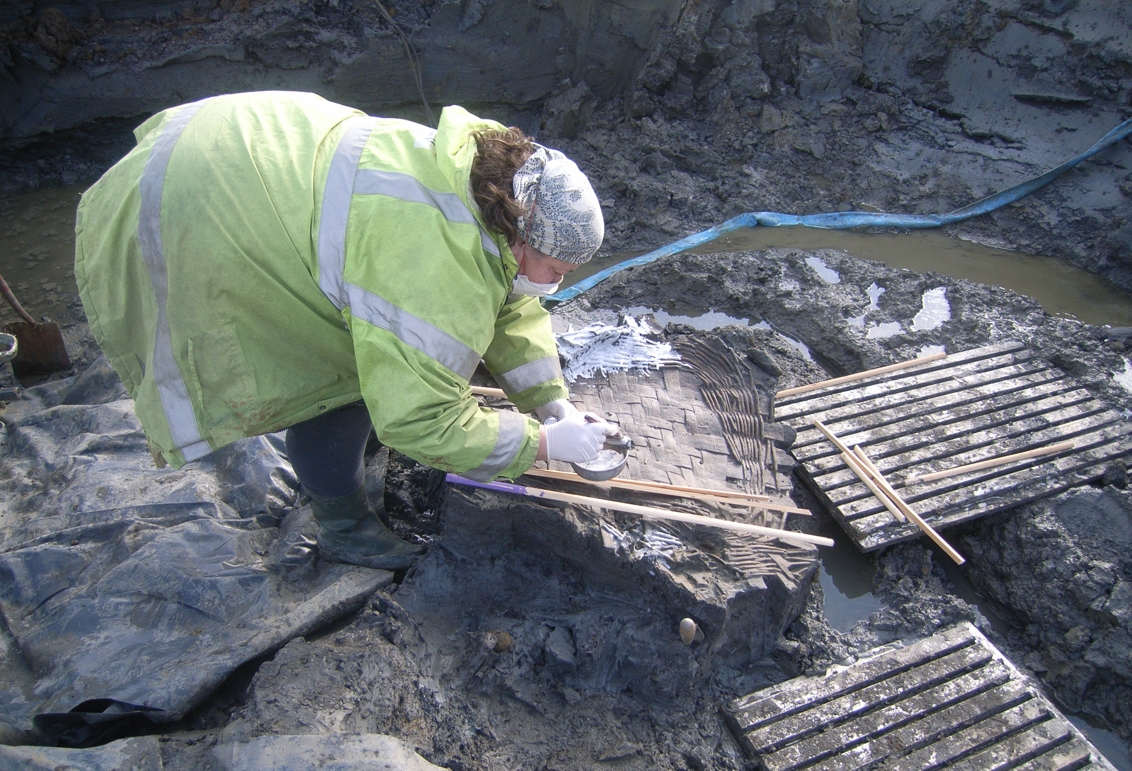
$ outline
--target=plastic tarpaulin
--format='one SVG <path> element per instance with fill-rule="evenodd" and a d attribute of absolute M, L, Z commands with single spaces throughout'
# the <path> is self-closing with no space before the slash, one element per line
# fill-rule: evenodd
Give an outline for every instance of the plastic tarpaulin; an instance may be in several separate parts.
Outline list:
<path fill-rule="evenodd" d="M 135 721 L 167 722 L 181 719 L 240 666 L 359 608 L 374 591 L 390 582 L 392 574 L 318 561 L 308 507 L 296 509 L 296 482 L 277 435 L 242 440 L 180 470 L 156 469 L 130 401 L 103 357 L 80 376 L 30 389 L 2 413 L 4 436 L 0 451 L 0 709 L 0 731 L 25 739 L 35 728 L 64 744 L 85 745 L 119 734 Z"/>

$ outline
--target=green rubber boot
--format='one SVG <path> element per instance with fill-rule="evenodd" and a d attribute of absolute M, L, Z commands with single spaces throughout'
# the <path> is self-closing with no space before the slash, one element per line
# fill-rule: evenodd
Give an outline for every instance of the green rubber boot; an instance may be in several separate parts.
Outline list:
<path fill-rule="evenodd" d="M 378 569 L 395 570 L 408 568 L 424 550 L 423 546 L 411 544 L 401 539 L 386 527 L 369 507 L 366 489 L 363 484 L 352 494 L 340 497 L 323 497 L 309 494 L 313 516 L 321 528 L 317 540 L 320 556 L 328 561 Z"/>

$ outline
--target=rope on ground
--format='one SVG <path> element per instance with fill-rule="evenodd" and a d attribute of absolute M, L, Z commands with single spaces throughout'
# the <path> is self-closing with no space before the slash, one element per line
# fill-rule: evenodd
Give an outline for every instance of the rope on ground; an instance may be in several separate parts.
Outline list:
<path fill-rule="evenodd" d="M 1049 183 L 1070 169 L 1132 133 L 1132 119 L 1128 119 L 1112 130 L 1086 151 L 1075 158 L 1037 177 L 945 214 L 918 215 L 855 211 L 816 214 L 800 216 L 768 212 L 753 212 L 742 214 L 719 225 L 606 269 L 546 297 L 547 302 L 560 302 L 574 298 L 620 270 L 649 263 L 663 257 L 679 253 L 715 239 L 724 234 L 742 228 L 799 226 L 826 229 L 845 229 L 864 226 L 881 227 L 900 227 L 913 229 L 932 228 L 954 223 L 993 211 L 1017 200 Z"/>

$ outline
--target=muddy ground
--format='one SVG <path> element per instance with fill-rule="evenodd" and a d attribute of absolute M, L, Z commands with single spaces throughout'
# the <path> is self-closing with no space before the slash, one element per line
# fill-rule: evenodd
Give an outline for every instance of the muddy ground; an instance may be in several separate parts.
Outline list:
<path fill-rule="evenodd" d="M 594 563 L 591 545 L 596 521 L 590 513 L 520 504 L 503 496 L 445 487 L 440 475 L 394 454 L 371 456 L 371 493 L 383 499 L 400 532 L 433 539 L 430 553 L 417 567 L 374 595 L 359 612 L 241 668 L 213 697 L 177 724 L 139 731 L 158 736 L 163 768 L 193 770 L 214 768 L 213 747 L 265 737 L 312 734 L 388 734 L 399 738 L 436 765 L 454 769 L 568 768 L 741 769 L 748 763 L 724 726 L 719 708 L 726 700 L 801 674 L 816 674 L 886 642 L 915 640 L 961 621 L 974 622 L 1021 667 L 1039 680 L 1062 707 L 1127 737 L 1132 715 L 1132 620 L 1129 611 L 1132 499 L 1124 464 L 1114 463 L 1091 485 L 944 532 L 969 561 L 959 570 L 997 616 L 994 624 L 959 595 L 943 554 L 926 542 L 895 546 L 866 558 L 881 610 L 842 633 L 825 622 L 821 584 L 813 580 L 799 615 L 765 656 L 737 667 L 680 644 L 665 623 L 676 610 L 648 576 Z M 772 326 L 809 347 L 809 357 L 773 330 L 735 324 L 707 332 L 671 324 L 665 336 L 716 336 L 737 352 L 752 352 L 772 389 L 912 358 L 931 344 L 957 351 L 1011 338 L 1026 340 L 1117 410 L 1132 410 L 1132 394 L 1112 378 L 1123 370 L 1128 332 L 1049 316 L 1027 297 L 947 277 L 896 271 L 833 251 L 770 250 L 761 252 L 675 257 L 622 272 L 579 299 L 554 309 L 560 326 L 614 318 L 626 307 L 699 306 Z M 944 287 L 951 317 L 937 329 L 871 339 L 848 319 L 866 313 L 867 325 L 900 322 L 907 331 L 927 291 Z M 819 514 L 805 529 L 837 538 L 840 530 L 801 484 L 794 500 Z M 66 327 L 80 362 L 95 356 L 81 319 Z M 832 285 L 805 261 L 816 256 L 840 278 Z M 870 285 L 885 289 L 871 310 Z M 589 670 L 580 670 L 584 639 Z M 497 650 L 500 631 L 507 631 L 507 644 Z M 640 668 L 644 682 L 625 676 Z M 383 493 L 379 471 L 388 463 Z"/>
<path fill-rule="evenodd" d="M 507 13 L 501 3 L 387 3 L 422 51 L 423 80 L 435 103 L 460 102 L 525 128 L 571 155 L 592 175 L 607 213 L 607 250 L 653 248 L 746 211 L 810 212 L 868 208 L 917 213 L 945 212 L 1041 172 L 1081 151 L 1129 115 L 1132 87 L 1127 8 L 1088 2 L 962 2 L 937 11 L 901 2 L 768 2 L 657 3 L 650 13 L 580 13 L 581 3 L 537 2 Z M 969 560 L 963 574 L 1006 622 L 994 627 L 950 585 L 940 554 L 923 544 L 902 545 L 869 557 L 883 610 L 845 634 L 825 623 L 819 583 L 773 653 L 741 672 L 724 667 L 688 676 L 678 655 L 657 689 L 567 684 L 568 653 L 550 625 L 523 621 L 516 648 L 499 653 L 474 636 L 443 650 L 426 646 L 394 583 L 338 626 L 296 641 L 239 671 L 208 703 L 160 738 L 160 755 L 166 769 L 211 769 L 214 744 L 272 734 L 385 733 L 404 739 L 432 762 L 453 769 L 570 768 L 739 769 L 747 762 L 722 725 L 718 707 L 724 699 L 850 658 L 878 644 L 925 635 L 958 621 L 974 621 L 1065 708 L 1132 739 L 1132 501 L 1125 467 L 1117 462 L 1095 484 L 946 532 Z M 151 111 L 217 91 L 269 87 L 310 89 L 375 112 L 424 120 L 397 37 L 370 5 L 358 2 L 224 2 L 60 4 L 58 16 L 27 2 L 5 21 L 3 171 L 6 188 L 91 181 L 129 145 L 129 128 Z M 695 306 L 770 325 L 809 348 L 812 361 L 770 330 L 733 326 L 715 332 L 735 349 L 763 352 L 780 388 L 915 357 L 926 344 L 961 350 L 1007 339 L 1023 339 L 1117 410 L 1132 410 L 1132 395 L 1113 375 L 1125 372 L 1132 332 L 1048 316 L 1029 298 L 955 279 L 895 271 L 834 252 L 817 254 L 841 279 L 827 284 L 796 250 L 774 251 L 672 258 L 616 276 L 555 313 L 576 321 L 630 307 Z M 1132 289 L 1132 145 L 1125 141 L 1019 204 L 949 229 L 950 234 L 1001 247 L 1061 256 Z M 469 609 L 533 576 L 555 584 L 581 583 L 609 596 L 611 658 L 618 640 L 639 640 L 638 612 L 616 581 L 607 586 L 576 561 L 519 539 L 488 583 L 455 588 L 445 601 Z M 499 501 L 442 489 L 434 473 L 394 459 L 385 501 L 404 529 L 436 535 L 452 521 L 517 515 L 553 522 L 539 506 L 498 511 Z M 951 319 L 933 331 L 907 331 L 926 291 L 945 286 Z M 77 304 L 64 322 L 78 370 L 96 356 Z M 875 339 L 846 321 L 868 310 L 872 284 L 885 290 L 867 321 L 904 323 L 899 335 Z M 534 57 L 523 45 L 547 45 L 548 30 L 567 42 L 555 57 Z M 819 516 L 814 529 L 834 534 L 833 520 Z M 799 484 L 797 503 L 818 508 Z M 520 74 L 513 64 L 538 60 Z"/>

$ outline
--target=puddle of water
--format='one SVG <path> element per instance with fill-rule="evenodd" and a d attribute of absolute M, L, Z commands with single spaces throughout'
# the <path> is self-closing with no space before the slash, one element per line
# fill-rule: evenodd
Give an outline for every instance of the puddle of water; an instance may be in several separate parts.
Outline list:
<path fill-rule="evenodd" d="M 785 335 L 764 320 L 754 324 L 748 319 L 733 317 L 721 312 L 701 309 L 690 306 L 680 308 L 688 313 L 682 314 L 648 308 L 644 306 L 633 306 L 623 309 L 625 313 L 632 315 L 652 314 L 662 327 L 670 323 L 685 324 L 706 332 L 727 325 L 746 326 L 773 331 L 788 344 L 797 350 L 809 361 L 814 361 L 811 352 L 805 343 Z"/>
<path fill-rule="evenodd" d="M 1072 724 L 1085 735 L 1091 744 L 1119 771 L 1132 771 L 1132 757 L 1129 744 L 1116 734 L 1092 724 L 1086 719 L 1080 716 L 1067 713 L 1062 709 L 1063 713 Z"/>
<path fill-rule="evenodd" d="M 842 250 L 860 259 L 880 262 L 892 268 L 902 268 L 921 273 L 934 272 L 979 283 L 1007 288 L 1038 301 L 1045 310 L 1054 315 L 1072 317 L 1093 325 L 1132 326 L 1132 299 L 1127 292 L 1059 258 L 1030 255 L 988 247 L 949 237 L 939 230 L 925 230 L 908 233 L 862 233 L 797 227 L 793 228 L 757 228 L 735 231 L 699 248 L 700 253 L 773 248 L 826 249 Z"/>
<path fill-rule="evenodd" d="M 1012 629 L 1009 623 L 994 607 L 988 600 L 978 593 L 961 568 L 936 545 L 925 541 L 925 545 L 933 551 L 935 564 L 941 565 L 955 595 L 964 600 L 967 604 L 976 608 L 987 620 L 994 631 L 1000 635 L 1006 636 Z"/>
<path fill-rule="evenodd" d="M 1123 387 L 1130 392 L 1132 392 L 1132 362 L 1125 358 L 1125 367 L 1123 371 L 1118 373 L 1113 373 L 1114 380 Z"/>
<path fill-rule="evenodd" d="M 869 327 L 866 334 L 867 339 L 875 339 L 891 337 L 902 332 L 902 325 L 898 322 L 893 322 L 885 322 Z"/>
<path fill-rule="evenodd" d="M 754 325 L 757 328 L 771 330 L 775 332 L 792 347 L 799 351 L 807 361 L 814 361 L 811 351 L 805 343 L 790 337 L 781 332 L 764 320 Z"/>
<path fill-rule="evenodd" d="M 922 331 L 936 329 L 951 318 L 949 304 L 946 298 L 946 287 L 938 287 L 925 292 L 922 297 L 922 308 L 913 319 L 912 326 L 913 331 Z"/>
<path fill-rule="evenodd" d="M 0 192 L 0 272 L 25 310 L 37 320 L 45 315 L 58 320 L 78 293 L 74 277 L 74 222 L 75 212 L 83 187 L 72 186 L 21 192 Z M 0 316 L 6 322 L 18 318 L 7 304 L 0 300 Z"/>
<path fill-rule="evenodd" d="M 988 285 L 1004 287 L 1034 299 L 1051 315 L 1075 318 L 1092 325 L 1132 326 L 1132 296 L 1126 291 L 1059 258 L 1030 255 L 987 247 L 950 237 L 938 230 L 921 230 L 908 233 L 864 233 L 797 227 L 755 228 L 731 232 L 692 251 L 700 254 L 780 248 L 794 248 L 808 250 L 833 249 L 847 252 L 856 258 L 880 262 L 891 268 L 907 269 L 922 273 L 929 271 Z M 611 266 L 646 253 L 642 250 L 606 255 L 592 260 L 572 273 L 562 285 L 567 286 Z"/>
<path fill-rule="evenodd" d="M 686 308 L 687 314 L 674 313 L 638 306 L 633 306 L 623 310 L 627 314 L 638 316 L 651 313 L 662 327 L 670 323 L 685 324 L 699 330 L 708 331 L 719 327 L 732 325 L 741 326 L 751 326 L 749 319 L 732 317 L 724 313 L 715 311 L 706 311 L 690 307 Z"/>
<path fill-rule="evenodd" d="M 855 624 L 864 621 L 884 606 L 881 600 L 873 594 L 872 580 L 874 569 L 871 560 L 854 547 L 846 537 L 834 537 L 834 547 L 819 549 L 821 563 L 820 580 L 824 595 L 824 612 L 829 625 L 840 632 L 848 632 Z"/>
<path fill-rule="evenodd" d="M 836 284 L 840 283 L 840 276 L 838 272 L 828 267 L 820 257 L 815 256 L 811 256 L 806 258 L 805 262 L 818 273 L 819 277 L 827 284 Z"/>
<path fill-rule="evenodd" d="M 886 290 L 873 283 L 865 290 L 870 298 L 870 304 L 860 316 L 849 318 L 848 321 L 850 325 L 858 327 L 864 327 L 866 318 L 869 313 L 879 309 L 879 298 Z"/>

